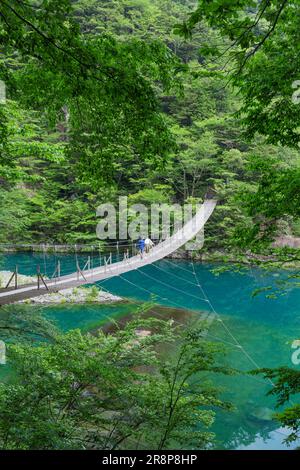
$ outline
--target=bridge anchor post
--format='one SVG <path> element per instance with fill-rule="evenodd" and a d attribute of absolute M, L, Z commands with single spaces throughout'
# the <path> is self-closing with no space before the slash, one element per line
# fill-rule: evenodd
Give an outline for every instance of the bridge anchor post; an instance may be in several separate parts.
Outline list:
<path fill-rule="evenodd" d="M 80 274 L 85 281 L 86 281 L 86 279 L 81 269 L 80 268 L 78 261 L 77 264 L 77 279 L 79 282 L 79 276 Z"/>
<path fill-rule="evenodd" d="M 18 265 L 16 265 L 15 270 L 15 289 L 19 288 L 18 287 Z"/>
<path fill-rule="evenodd" d="M 49 289 L 43 277 L 43 276 L 40 271 L 40 265 L 38 265 L 37 268 L 37 287 L 39 291 L 40 287 L 40 282 L 41 280 L 44 285 L 46 289 L 46 290 L 50 290 Z"/>
<path fill-rule="evenodd" d="M 18 267 L 16 264 L 15 269 L 9 280 L 6 285 L 5 288 L 6 289 L 8 288 L 13 279 L 15 279 L 15 289 L 17 289 L 18 285 L 18 278 L 17 280 L 18 272 Z"/>
<path fill-rule="evenodd" d="M 60 260 L 58 260 L 56 264 L 54 272 L 52 276 L 50 277 L 55 279 L 54 280 L 55 284 L 56 284 L 57 279 L 60 280 L 60 271 L 61 273 L 60 266 Z"/>

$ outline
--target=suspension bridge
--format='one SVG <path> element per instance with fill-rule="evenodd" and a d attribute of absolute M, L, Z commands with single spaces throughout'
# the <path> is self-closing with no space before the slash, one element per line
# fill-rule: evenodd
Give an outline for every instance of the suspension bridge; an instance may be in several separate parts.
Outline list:
<path fill-rule="evenodd" d="M 191 240 L 201 231 L 215 209 L 217 201 L 213 199 L 206 199 L 195 216 L 173 235 L 155 246 L 150 252 L 142 257 L 137 255 L 129 257 L 126 252 L 123 260 L 113 263 L 111 254 L 103 265 L 92 267 L 88 261 L 83 269 L 80 269 L 77 260 L 77 270 L 71 274 L 60 276 L 60 266 L 58 262 L 54 275 L 49 281 L 38 271 L 36 282 L 29 285 L 23 285 L 17 286 L 17 273 L 13 274 L 11 280 L 15 277 L 15 286 L 10 288 L 8 284 L 4 289 L 0 289 L 0 306 L 35 297 L 53 292 L 57 292 L 65 288 L 76 287 L 86 284 L 90 284 L 117 276 L 123 279 L 130 284 L 152 295 L 152 291 L 136 285 L 121 275 L 125 273 L 138 269 L 167 257 Z M 177 273 L 170 273 L 180 280 L 193 285 L 199 289 L 200 296 L 193 296 L 198 300 L 204 301 L 207 306 L 207 313 L 202 312 L 202 319 L 207 326 L 205 333 L 215 341 L 222 342 L 228 347 L 234 348 L 241 352 L 255 369 L 260 369 L 261 367 L 242 345 L 221 316 L 217 312 L 201 284 L 192 261 L 192 273 L 194 277 L 194 282 L 182 277 Z M 216 318 L 228 336 L 228 340 L 213 336 L 208 331 L 209 326 Z M 274 383 L 269 379 L 265 381 L 251 375 L 252 380 L 263 385 L 267 384 L 274 388 Z M 184 294 L 183 290 L 160 281 L 159 282 Z M 173 300 L 167 299 L 171 304 L 182 309 L 182 306 Z M 140 272 L 154 281 L 157 280 L 142 271 Z M 185 268 L 178 266 L 180 270 L 191 272 Z M 283 434 L 275 429 L 277 434 Z M 164 260 L 171 264 L 169 260 Z"/>
<path fill-rule="evenodd" d="M 203 230 L 205 224 L 213 212 L 217 203 L 215 199 L 206 199 L 195 215 L 180 229 L 171 236 L 157 244 L 149 253 L 139 254 L 130 257 L 126 252 L 122 261 L 112 262 L 112 256 L 105 260 L 104 265 L 92 268 L 89 262 L 81 270 L 77 261 L 76 272 L 66 275 L 60 276 L 60 263 L 57 264 L 54 275 L 50 280 L 45 278 L 41 273 L 39 267 L 37 271 L 37 281 L 28 285 L 18 285 L 17 280 L 17 269 L 12 275 L 6 287 L 0 291 L 0 305 L 8 304 L 46 294 L 52 292 L 58 292 L 59 290 L 81 286 L 85 284 L 92 284 L 98 281 L 121 275 L 125 273 L 153 263 L 168 256 L 195 238 L 200 231 Z M 14 279 L 14 286 L 10 287 Z"/>

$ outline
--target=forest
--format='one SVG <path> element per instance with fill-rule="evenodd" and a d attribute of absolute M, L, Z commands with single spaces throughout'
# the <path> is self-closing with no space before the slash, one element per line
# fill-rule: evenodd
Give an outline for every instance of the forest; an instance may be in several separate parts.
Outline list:
<path fill-rule="evenodd" d="M 98 245 L 96 208 L 103 203 L 117 204 L 119 196 L 127 196 L 129 204 L 176 203 L 202 203 L 211 190 L 218 203 L 205 232 L 205 246 L 195 257 L 207 261 L 223 261 L 214 271 L 243 272 L 244 266 L 255 266 L 262 270 L 281 269 L 287 273 L 275 289 L 257 285 L 253 297 L 266 290 L 269 298 L 284 297 L 291 287 L 299 290 L 300 204 L 300 109 L 299 0 L 70 0 L 0 0 L 0 252 L 8 245 Z M 214 421 L 215 408 L 231 413 L 235 405 L 222 398 L 217 386 L 201 383 L 186 391 L 196 373 L 220 374 L 233 379 L 238 371 L 219 360 L 224 351 L 217 342 L 202 339 L 204 327 L 173 327 L 171 321 L 148 317 L 155 302 L 152 298 L 133 310 L 133 318 L 113 335 L 100 331 L 99 336 L 85 335 L 77 329 L 63 333 L 38 311 L 29 314 L 19 306 L 0 307 L 0 339 L 12 343 L 8 350 L 19 384 L 0 384 L 0 449 L 131 449 L 135 447 L 153 449 L 210 449 L 214 440 L 214 433 L 208 430 Z M 289 401 L 300 392 L 300 372 L 286 364 L 262 367 L 248 373 L 275 383 L 269 394 L 276 400 L 275 419 L 289 430 L 286 440 L 290 443 L 298 442 L 300 425 L 299 404 Z M 149 339 L 136 340 L 136 331 L 147 329 L 153 333 Z M 174 362 L 157 353 L 170 347 Z M 32 346 L 33 337 L 39 339 L 39 345 Z M 183 251 L 178 255 L 184 259 L 189 255 Z M 158 371 L 154 379 L 148 371 Z"/>
<path fill-rule="evenodd" d="M 223 252 L 235 250 L 238 245 L 247 248 L 257 239 L 263 216 L 272 221 L 273 236 L 300 235 L 297 198 L 289 210 L 271 207 L 254 208 L 261 200 L 250 198 L 270 174 L 279 176 L 267 190 L 274 194 L 276 185 L 281 186 L 288 180 L 290 185 L 287 201 L 297 196 L 297 186 L 293 187 L 289 175 L 296 177 L 299 166 L 299 153 L 293 145 L 285 145 L 279 139 L 254 131 L 251 140 L 246 134 L 241 111 L 244 99 L 238 86 L 229 86 L 222 70 L 229 58 L 224 55 L 218 65 L 205 56 L 205 52 L 220 40 L 220 33 L 204 22 L 195 26 L 192 36 L 186 39 L 175 32 L 175 25 L 185 22 L 195 5 L 194 1 L 154 2 L 143 0 L 130 2 L 74 1 L 72 15 L 74 23 L 80 26 L 84 40 L 103 43 L 100 50 L 109 64 L 117 53 L 121 59 L 120 70 L 129 75 L 123 80 L 131 80 L 130 74 L 145 74 L 139 85 L 154 96 L 138 96 L 132 84 L 122 84 L 122 78 L 116 78 L 116 84 L 109 83 L 106 96 L 94 101 L 93 76 L 83 83 L 68 83 L 69 77 L 58 77 L 50 64 L 64 60 L 56 50 L 57 58 L 48 51 L 43 65 L 23 62 L 30 52 L 23 50 L 18 54 L 12 50 L 13 44 L 8 43 L 7 52 L 1 59 L 1 68 L 7 76 L 7 106 L 2 110 L 3 128 L 1 175 L 1 243 L 96 243 L 96 207 L 102 202 L 115 202 L 119 195 L 129 195 L 129 202 L 136 203 L 201 201 L 208 188 L 213 187 L 220 201 L 207 237 L 207 246 Z M 124 105 L 127 115 L 114 117 Z M 70 111 L 72 119 L 68 133 L 67 115 Z M 154 106 L 158 106 L 150 118 L 147 111 Z M 60 27 L 58 18 L 48 27 Z M 144 140 L 145 129 L 149 124 L 151 131 Z M 286 100 L 293 95 L 292 82 Z M 120 86 L 124 91 L 123 96 L 118 96 Z M 136 102 L 131 105 L 132 93 Z"/>

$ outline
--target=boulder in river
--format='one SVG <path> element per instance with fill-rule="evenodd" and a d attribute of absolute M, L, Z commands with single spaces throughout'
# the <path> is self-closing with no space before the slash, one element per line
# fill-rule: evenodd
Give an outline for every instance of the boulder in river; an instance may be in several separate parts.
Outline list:
<path fill-rule="evenodd" d="M 270 422 L 273 420 L 273 416 L 274 412 L 273 410 L 267 407 L 258 407 L 254 409 L 248 414 L 248 418 L 253 421 L 262 422 Z"/>

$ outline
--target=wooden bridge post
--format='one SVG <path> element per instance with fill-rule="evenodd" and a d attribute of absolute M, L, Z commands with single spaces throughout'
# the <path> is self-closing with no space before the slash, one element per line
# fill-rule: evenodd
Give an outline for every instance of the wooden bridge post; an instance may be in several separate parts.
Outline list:
<path fill-rule="evenodd" d="M 7 289 L 14 278 L 15 278 L 15 287 L 17 290 L 17 277 L 18 269 L 16 264 L 15 269 L 10 278 L 5 287 L 5 289 Z"/>
<path fill-rule="evenodd" d="M 74 246 L 75 258 L 77 271 L 78 273 L 78 261 L 77 248 L 77 244 L 75 244 Z"/>
<path fill-rule="evenodd" d="M 90 269 L 92 277 L 93 280 L 94 272 L 94 248 L 95 248 L 93 244 L 92 247 L 92 254 L 90 262 Z"/>
<path fill-rule="evenodd" d="M 37 287 L 39 291 L 40 287 L 40 282 L 41 280 L 44 285 L 46 289 L 46 290 L 50 290 L 49 289 L 43 277 L 43 276 L 40 271 L 40 265 L 37 265 Z"/>
<path fill-rule="evenodd" d="M 40 265 L 37 265 L 37 287 L 39 291 L 40 288 Z"/>
<path fill-rule="evenodd" d="M 15 289 L 19 288 L 18 287 L 18 265 L 16 265 L 15 270 Z"/>
<path fill-rule="evenodd" d="M 81 269 L 80 268 L 78 261 L 77 264 L 77 279 L 79 282 L 79 276 L 80 274 L 85 281 L 86 281 L 86 279 Z"/>
<path fill-rule="evenodd" d="M 87 270 L 91 273 L 91 258 L 92 257 L 88 256 L 87 266 Z"/>
<path fill-rule="evenodd" d="M 106 273 L 107 269 L 108 264 L 112 264 L 112 253 L 110 253 L 110 256 L 108 258 L 104 257 L 104 263 L 105 271 Z"/>
<path fill-rule="evenodd" d="M 46 246 L 44 242 L 43 244 L 43 253 L 44 269 L 44 273 L 47 274 L 46 256 Z"/>
<path fill-rule="evenodd" d="M 100 268 L 102 263 L 101 256 L 101 246 L 99 241 L 98 245 L 99 259 L 100 265 L 99 263 Z"/>
<path fill-rule="evenodd" d="M 53 279 L 54 278 L 55 285 L 56 283 L 58 278 L 60 281 L 60 260 L 56 260 L 58 261 L 55 264 L 55 269 L 53 274 L 51 278 Z"/>

